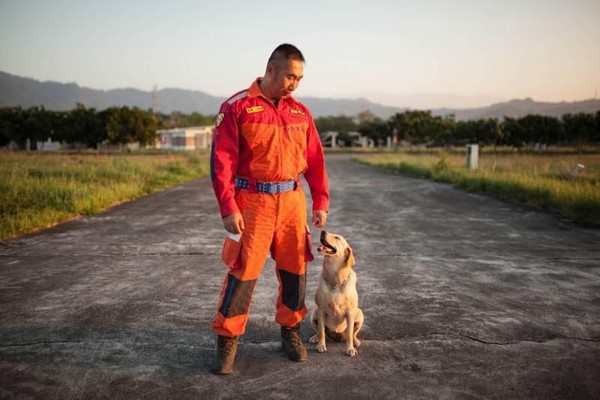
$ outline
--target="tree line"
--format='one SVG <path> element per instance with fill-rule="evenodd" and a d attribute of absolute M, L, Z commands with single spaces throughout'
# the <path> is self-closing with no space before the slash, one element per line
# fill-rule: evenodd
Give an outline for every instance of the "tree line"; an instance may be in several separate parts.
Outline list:
<path fill-rule="evenodd" d="M 391 137 L 397 142 L 405 142 L 416 145 L 443 146 L 477 143 L 490 146 L 511 146 L 519 148 L 527 144 L 572 145 L 600 144 L 600 111 L 593 113 L 566 114 L 561 118 L 537 115 L 528 115 L 520 118 L 486 119 L 463 121 L 456 121 L 453 115 L 447 116 L 433 116 L 431 112 L 415 110 L 395 114 L 387 120 L 383 120 L 366 111 L 358 115 L 358 118 L 343 116 L 320 117 L 315 119 L 315 123 L 321 135 L 330 130 L 340 133 L 338 137 L 347 145 L 352 142 L 351 132 L 357 132 L 372 139 L 376 145 L 385 145 L 387 137 Z"/>
<path fill-rule="evenodd" d="M 196 113 L 187 115 L 176 112 L 169 114 L 153 113 L 152 111 L 126 107 L 111 107 L 101 111 L 78 104 L 75 109 L 68 111 L 54 111 L 46 110 L 42 107 L 33 107 L 25 109 L 18 107 L 0 107 L 0 146 L 5 146 L 12 142 L 16 143 L 20 148 L 24 148 L 28 140 L 32 143 L 47 141 L 49 138 L 53 141 L 74 144 L 84 147 L 95 148 L 98 143 L 123 144 L 138 142 L 143 146 L 152 145 L 157 141 L 157 129 L 177 128 L 204 125 L 210 125 L 214 123 L 214 117 Z"/>
<path fill-rule="evenodd" d="M 315 124 L 322 135 L 329 131 L 339 132 L 338 138 L 346 145 L 352 145 L 352 131 L 372 139 L 376 145 L 385 145 L 388 136 L 396 142 L 405 142 L 416 145 L 443 146 L 471 143 L 492 146 L 513 146 L 518 148 L 527 144 L 572 145 L 600 144 L 600 112 L 568 114 L 560 118 L 536 115 L 528 115 L 520 118 L 488 119 L 456 121 L 454 116 L 433 116 L 431 112 L 415 110 L 395 114 L 385 121 L 368 111 L 362 112 L 355 118 L 342 115 L 315 118 Z M 176 112 L 165 114 L 129 107 L 111 107 L 101 111 L 78 104 L 75 109 L 68 111 L 50 111 L 40 107 L 23 108 L 19 107 L 0 107 L 0 146 L 7 146 L 12 141 L 23 149 L 28 139 L 33 143 L 50 140 L 65 143 L 78 144 L 83 147 L 95 148 L 98 143 L 124 144 L 138 142 L 143 146 L 152 145 L 157 141 L 157 129 L 179 128 L 214 124 L 214 116 L 197 113 L 187 114 Z"/>

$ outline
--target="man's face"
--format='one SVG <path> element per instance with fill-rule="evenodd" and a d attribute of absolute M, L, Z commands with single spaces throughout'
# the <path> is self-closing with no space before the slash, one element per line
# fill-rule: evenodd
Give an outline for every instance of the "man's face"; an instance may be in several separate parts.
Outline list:
<path fill-rule="evenodd" d="M 284 60 L 272 65 L 272 74 L 273 78 L 272 82 L 273 94 L 277 98 L 287 95 L 291 95 L 297 88 L 303 76 L 304 62 L 291 59 L 293 60 Z"/>

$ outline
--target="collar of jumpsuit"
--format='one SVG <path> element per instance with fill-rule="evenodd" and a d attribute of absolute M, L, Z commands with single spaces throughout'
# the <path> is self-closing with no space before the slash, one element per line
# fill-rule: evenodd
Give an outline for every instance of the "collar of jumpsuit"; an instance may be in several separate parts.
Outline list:
<path fill-rule="evenodd" d="M 282 100 L 286 100 L 292 96 L 290 95 L 284 95 L 278 98 L 270 98 L 262 91 L 261 84 L 264 78 L 258 77 L 254 82 L 249 89 L 248 96 L 255 97 L 260 96 L 268 100 L 278 109 L 279 104 Z"/>

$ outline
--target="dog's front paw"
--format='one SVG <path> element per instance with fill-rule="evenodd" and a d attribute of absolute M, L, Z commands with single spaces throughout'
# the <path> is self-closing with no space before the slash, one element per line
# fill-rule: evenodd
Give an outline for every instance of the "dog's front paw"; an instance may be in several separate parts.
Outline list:
<path fill-rule="evenodd" d="M 326 352 L 327 351 L 326 344 L 324 343 L 318 343 L 316 347 L 316 350 L 320 353 Z"/>
<path fill-rule="evenodd" d="M 356 348 L 360 347 L 361 345 L 361 341 L 359 339 L 355 338 L 354 339 L 354 344 Z"/>
<path fill-rule="evenodd" d="M 317 344 L 319 340 L 317 335 L 314 335 L 309 339 L 309 343 L 312 344 Z"/>
<path fill-rule="evenodd" d="M 346 354 L 351 357 L 354 357 L 358 355 L 358 351 L 353 347 L 346 349 Z"/>

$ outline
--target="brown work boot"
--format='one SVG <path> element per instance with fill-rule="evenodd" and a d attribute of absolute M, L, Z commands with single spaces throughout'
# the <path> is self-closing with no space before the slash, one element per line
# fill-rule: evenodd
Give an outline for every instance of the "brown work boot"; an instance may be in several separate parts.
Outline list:
<path fill-rule="evenodd" d="M 282 347 L 284 351 L 288 356 L 290 360 L 295 361 L 307 361 L 307 352 L 302 342 L 300 335 L 300 324 L 295 325 L 297 326 L 291 327 L 286 327 L 282 326 L 281 329 Z"/>
<path fill-rule="evenodd" d="M 233 370 L 238 341 L 238 337 L 227 337 L 218 335 L 217 344 L 217 357 L 215 369 L 212 371 L 216 374 L 223 375 L 230 374 Z"/>

